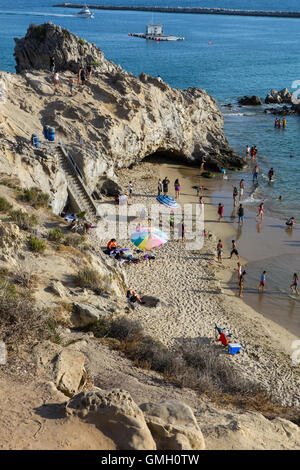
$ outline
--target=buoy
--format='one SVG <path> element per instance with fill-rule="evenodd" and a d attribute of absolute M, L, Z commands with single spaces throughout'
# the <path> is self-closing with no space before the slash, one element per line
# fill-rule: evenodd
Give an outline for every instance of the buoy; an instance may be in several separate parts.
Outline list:
<path fill-rule="evenodd" d="M 211 42 L 209 40 L 208 44 L 211 45 Z"/>

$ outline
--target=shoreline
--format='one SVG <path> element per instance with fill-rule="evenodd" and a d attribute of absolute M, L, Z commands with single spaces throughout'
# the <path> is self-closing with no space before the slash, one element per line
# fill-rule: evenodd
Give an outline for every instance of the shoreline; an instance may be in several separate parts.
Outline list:
<path fill-rule="evenodd" d="M 275 322 L 256 311 L 239 298 L 229 284 L 238 260 L 227 260 L 228 247 L 226 241 L 234 232 L 233 224 L 216 222 L 216 209 L 213 201 L 206 199 L 215 196 L 209 194 L 203 198 L 206 202 L 205 216 L 207 233 L 213 232 L 212 240 L 207 239 L 203 248 L 199 251 L 187 251 L 182 248 L 182 244 L 171 240 L 165 245 L 155 250 L 156 259 L 151 262 L 125 267 L 124 271 L 129 285 L 142 295 L 154 295 L 164 300 L 164 306 L 157 310 L 148 310 L 141 305 L 131 314 L 133 318 L 141 322 L 149 334 L 173 349 L 183 348 L 186 341 L 208 346 L 215 343 L 214 324 L 227 329 L 233 334 L 233 340 L 241 343 L 242 347 L 241 353 L 232 360 L 232 366 L 239 373 L 246 376 L 251 375 L 256 382 L 284 404 L 291 406 L 298 406 L 300 395 L 299 367 L 293 364 L 291 358 L 293 341 L 298 337 Z M 133 198 L 133 202 L 147 205 L 154 200 L 158 177 L 167 175 L 171 181 L 169 194 L 173 196 L 173 182 L 178 176 L 182 187 L 180 202 L 197 202 L 196 191 L 191 189 L 191 179 L 187 177 L 187 173 L 197 179 L 197 169 L 181 165 L 144 163 L 132 170 L 126 169 L 120 170 L 119 177 L 123 187 L 132 179 L 136 194 Z M 221 265 L 216 264 L 216 241 L 219 237 L 219 229 L 224 243 L 225 262 Z M 273 366 L 275 362 L 281 367 L 280 374 Z M 212 184 L 205 184 L 208 189 L 213 189 Z"/>

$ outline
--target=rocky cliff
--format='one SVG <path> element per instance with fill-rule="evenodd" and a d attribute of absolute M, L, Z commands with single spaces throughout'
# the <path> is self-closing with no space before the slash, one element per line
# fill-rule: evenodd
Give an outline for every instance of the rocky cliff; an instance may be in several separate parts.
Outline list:
<path fill-rule="evenodd" d="M 114 177 L 114 169 L 137 163 L 146 157 L 158 154 L 165 157 L 170 157 L 190 163 L 198 163 L 204 156 L 208 166 L 217 170 L 224 166 L 242 166 L 244 162 L 233 153 L 222 131 L 223 119 L 214 99 L 202 89 L 192 88 L 185 90 L 174 89 L 150 76 L 142 73 L 139 78 L 127 72 L 120 67 L 105 59 L 102 52 L 95 46 L 64 29 L 51 23 L 37 26 L 31 24 L 24 39 L 16 40 L 15 54 L 17 65 L 15 69 L 23 75 L 13 78 L 9 95 L 14 102 L 19 87 L 26 87 L 26 95 L 22 94 L 23 107 L 27 105 L 40 121 L 40 129 L 44 122 L 55 127 L 58 135 L 71 147 L 76 161 L 92 189 L 100 188 L 107 177 Z M 67 85 L 68 80 L 80 68 L 80 65 L 92 64 L 95 72 L 86 86 L 76 86 L 73 96 L 69 96 Z M 63 86 L 53 95 L 52 76 L 49 71 L 49 56 L 54 54 L 56 67 L 60 74 Z"/>

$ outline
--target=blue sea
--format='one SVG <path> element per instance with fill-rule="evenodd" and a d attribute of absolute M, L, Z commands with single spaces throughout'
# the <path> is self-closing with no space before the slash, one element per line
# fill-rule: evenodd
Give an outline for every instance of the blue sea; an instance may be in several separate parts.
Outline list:
<path fill-rule="evenodd" d="M 91 20 L 76 17 L 77 10 L 62 8 L 53 8 L 54 0 L 16 0 L 12 3 L 0 0 L 0 70 L 14 71 L 15 64 L 13 55 L 14 37 L 23 37 L 30 23 L 39 24 L 50 21 L 67 28 L 89 41 L 96 43 L 102 50 L 107 58 L 119 64 L 127 70 L 137 75 L 144 72 L 155 76 L 159 75 L 172 86 L 177 88 L 202 87 L 215 97 L 225 117 L 225 133 L 231 145 L 240 155 L 244 155 L 246 144 L 255 145 L 259 148 L 258 161 L 261 173 L 259 184 L 248 203 L 257 206 L 257 201 L 264 200 L 267 212 L 282 218 L 293 215 L 300 218 L 300 209 L 298 200 L 300 189 L 300 116 L 287 117 L 287 130 L 274 129 L 274 116 L 264 114 L 264 106 L 256 109 L 238 107 L 237 100 L 240 96 L 257 94 L 263 99 L 271 89 L 291 88 L 293 82 L 300 79 L 300 19 L 268 18 L 181 14 L 172 14 L 126 11 L 94 11 L 95 19 Z M 200 1 L 158 0 L 90 0 L 88 4 L 97 3 L 118 5 L 193 6 L 267 10 L 300 10 L 300 0 L 288 0 L 284 2 L 277 0 L 207 0 Z M 186 38 L 184 42 L 157 43 L 127 36 L 131 32 L 144 32 L 146 24 L 152 21 L 163 23 L 165 32 Z M 275 169 L 275 181 L 270 187 L 266 176 L 270 166 Z M 252 194 L 251 170 L 243 173 Z M 234 106 L 229 109 L 222 106 L 229 102 Z M 283 198 L 282 202 L 276 201 L 280 194 Z M 290 153 L 295 157 L 290 160 Z"/>

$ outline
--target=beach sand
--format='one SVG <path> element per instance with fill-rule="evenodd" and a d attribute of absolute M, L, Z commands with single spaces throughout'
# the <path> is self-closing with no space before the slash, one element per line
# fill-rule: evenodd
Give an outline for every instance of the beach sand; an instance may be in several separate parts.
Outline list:
<path fill-rule="evenodd" d="M 239 374 L 250 377 L 284 405 L 298 407 L 300 402 L 300 367 L 292 362 L 292 343 L 299 338 L 276 323 L 257 312 L 237 296 L 237 291 L 231 283 L 232 275 L 237 279 L 237 258 L 229 260 L 230 248 L 229 239 L 236 236 L 236 232 L 232 224 L 227 220 L 219 223 L 217 219 L 217 208 L 209 197 L 215 185 L 210 181 L 201 179 L 208 191 L 204 191 L 205 209 L 205 228 L 208 235 L 201 250 L 193 251 L 186 249 L 185 243 L 171 239 L 165 245 L 154 250 L 157 259 L 137 264 L 123 264 L 122 268 L 126 275 L 128 286 L 132 287 L 141 295 L 150 295 L 159 297 L 163 302 L 160 308 L 150 308 L 140 305 L 130 314 L 131 318 L 139 320 L 149 334 L 175 350 L 180 350 L 192 342 L 209 347 L 216 344 L 214 326 L 225 327 L 232 333 L 234 341 L 238 341 L 242 346 L 240 354 L 233 356 L 227 355 L 220 344 L 220 353 L 231 363 L 234 370 Z M 198 203 L 196 190 L 191 187 L 198 182 L 199 170 L 170 162 L 161 164 L 148 162 L 140 164 L 132 169 L 121 169 L 118 175 L 123 188 L 127 189 L 129 181 L 133 181 L 134 193 L 132 203 L 142 204 L 149 208 L 151 204 L 156 204 L 157 182 L 159 177 L 163 178 L 167 175 L 171 182 L 169 186 L 169 195 L 174 196 L 174 181 L 178 177 L 182 187 L 179 203 Z M 216 261 L 216 247 L 219 237 L 224 243 L 224 259 L 222 265 Z M 135 253 L 135 248 L 128 238 L 120 243 Z"/>

